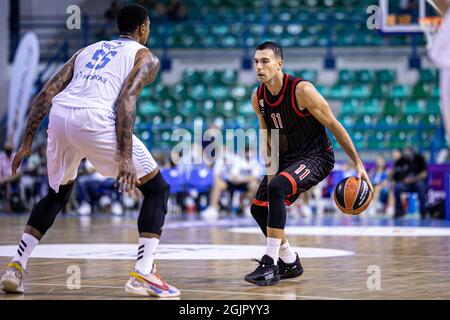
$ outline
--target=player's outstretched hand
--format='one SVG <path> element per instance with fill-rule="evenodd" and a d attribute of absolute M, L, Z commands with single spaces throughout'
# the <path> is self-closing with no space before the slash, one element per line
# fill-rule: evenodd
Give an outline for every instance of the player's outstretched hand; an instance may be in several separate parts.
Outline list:
<path fill-rule="evenodd" d="M 115 181 L 115 187 L 118 187 L 121 194 L 124 191 L 130 193 L 134 192 L 134 187 L 140 183 L 137 177 L 137 173 L 132 159 L 124 158 L 119 159 L 119 172 L 117 177 Z"/>
<path fill-rule="evenodd" d="M 360 162 L 355 165 L 355 170 L 356 168 L 358 178 L 361 179 L 365 180 L 369 186 L 370 189 L 373 193 L 373 187 L 369 177 L 362 162 Z"/>
<path fill-rule="evenodd" d="M 20 148 L 15 155 L 13 160 L 11 170 L 12 168 L 12 176 L 16 176 L 17 175 L 17 171 L 20 166 L 22 159 L 30 156 L 32 152 L 31 145 L 23 144 Z"/>

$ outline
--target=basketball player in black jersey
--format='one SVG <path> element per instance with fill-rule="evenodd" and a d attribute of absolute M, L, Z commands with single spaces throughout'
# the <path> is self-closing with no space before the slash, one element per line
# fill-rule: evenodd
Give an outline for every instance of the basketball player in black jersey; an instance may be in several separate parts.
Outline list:
<path fill-rule="evenodd" d="M 256 48 L 254 63 L 257 75 L 261 84 L 252 96 L 252 105 L 259 119 L 260 129 L 279 130 L 279 141 L 270 141 L 270 135 L 265 143 L 270 151 L 270 144 L 278 143 L 279 153 L 278 158 L 279 162 L 277 175 L 265 176 L 253 201 L 251 212 L 267 239 L 266 253 L 261 260 L 254 260 L 260 264 L 255 271 L 245 276 L 246 281 L 259 285 L 270 285 L 278 283 L 280 279 L 295 278 L 302 275 L 303 270 L 299 257 L 291 248 L 285 234 L 286 214 L 286 206 L 295 202 L 301 193 L 306 191 L 325 179 L 333 169 L 335 160 L 331 143 L 325 128 L 329 128 L 354 164 L 359 177 L 367 181 L 371 189 L 373 189 L 363 164 L 347 132 L 334 116 L 329 105 L 312 84 L 302 79 L 283 73 L 283 49 L 275 42 L 264 42 Z M 265 157 L 267 168 L 270 164 L 268 157 Z"/>

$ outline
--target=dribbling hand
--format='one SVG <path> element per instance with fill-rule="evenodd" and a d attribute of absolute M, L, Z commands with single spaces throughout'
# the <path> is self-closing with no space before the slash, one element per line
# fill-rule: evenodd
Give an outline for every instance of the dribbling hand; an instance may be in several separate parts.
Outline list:
<path fill-rule="evenodd" d="M 119 159 L 119 172 L 114 185 L 116 187 L 118 187 L 120 194 L 124 191 L 130 193 L 134 192 L 134 188 L 137 184 L 141 184 L 137 177 L 137 173 L 132 159 Z"/>
<path fill-rule="evenodd" d="M 366 181 L 371 191 L 373 192 L 373 187 L 372 185 L 369 177 L 362 162 L 360 162 L 355 165 L 355 168 L 357 172 L 357 177 Z"/>

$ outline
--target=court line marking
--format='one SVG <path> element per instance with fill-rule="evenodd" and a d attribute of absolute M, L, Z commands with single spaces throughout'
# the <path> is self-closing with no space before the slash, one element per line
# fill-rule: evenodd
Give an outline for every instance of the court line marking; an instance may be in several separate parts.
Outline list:
<path fill-rule="evenodd" d="M 276 294 L 254 293 L 226 291 L 199 290 L 198 290 L 178 289 L 182 292 L 205 293 L 232 294 L 233 295 L 245 295 L 252 296 L 250 295 L 273 297 L 278 297 L 290 299 L 296 299 L 300 298 L 309 299 L 332 300 L 355 300 L 353 299 L 341 298 L 331 297 L 313 296 L 309 296 L 289 294 L 290 295 L 284 294 Z M 124 289 L 124 286 L 113 286 L 85 285 L 81 284 L 81 291 L 83 288 L 106 289 Z M 56 284 L 34 283 L 24 283 L 24 285 L 33 286 L 51 286 L 66 287 L 67 289 L 67 284 Z M 77 290 L 70 290 L 73 291 L 79 291 Z"/>

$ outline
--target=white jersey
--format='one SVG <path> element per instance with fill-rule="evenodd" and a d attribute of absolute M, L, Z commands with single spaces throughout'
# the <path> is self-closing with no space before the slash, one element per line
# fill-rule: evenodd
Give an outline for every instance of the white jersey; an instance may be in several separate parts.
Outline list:
<path fill-rule="evenodd" d="M 95 108 L 106 109 L 110 111 L 115 111 L 115 104 L 126 78 L 134 67 L 136 53 L 141 49 L 146 47 L 131 39 L 119 38 L 120 39 L 109 41 L 101 41 L 91 45 L 82 50 L 75 60 L 75 65 L 73 78 L 67 87 L 60 93 L 53 98 L 52 103 L 73 108 Z"/>

